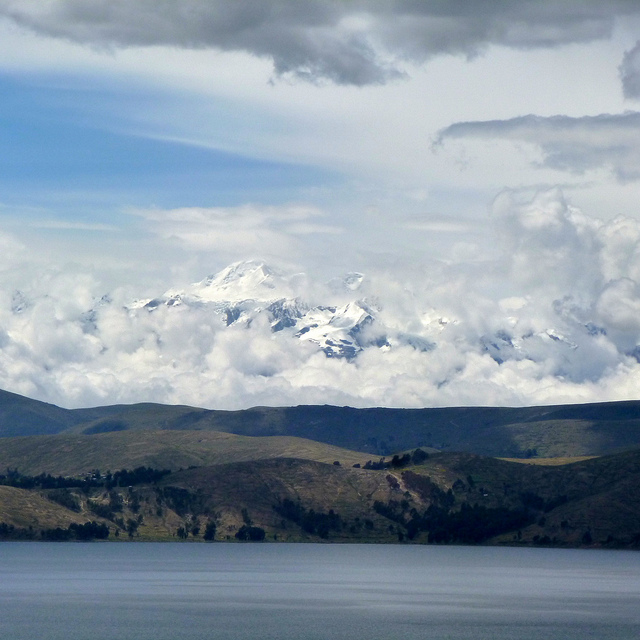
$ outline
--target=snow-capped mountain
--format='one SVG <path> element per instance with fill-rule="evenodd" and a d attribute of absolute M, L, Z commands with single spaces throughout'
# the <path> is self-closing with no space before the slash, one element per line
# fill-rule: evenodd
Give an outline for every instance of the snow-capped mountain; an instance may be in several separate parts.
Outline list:
<path fill-rule="evenodd" d="M 99 402 L 113 388 L 120 401 L 150 396 L 163 401 L 196 402 L 203 392 L 212 406 L 241 387 L 253 403 L 288 402 L 349 402 L 351 398 L 417 405 L 440 397 L 442 389 L 447 402 L 456 403 L 463 392 L 467 402 L 481 403 L 508 388 L 508 402 L 517 402 L 522 388 L 538 390 L 544 400 L 557 386 L 595 383 L 616 369 L 633 370 L 640 361 L 640 338 L 611 321 L 609 308 L 575 296 L 558 299 L 517 296 L 495 300 L 479 297 L 478 309 L 473 307 L 474 300 L 460 300 L 426 284 L 352 273 L 322 284 L 302 274 L 281 273 L 260 262 L 241 262 L 194 283 L 158 289 L 158 296 L 135 301 L 123 288 L 107 294 L 91 289 L 58 293 L 26 291 L 6 292 L 0 303 L 0 376 L 14 370 L 17 381 L 27 371 L 20 363 L 29 361 L 35 382 L 64 380 L 80 393 L 89 388 L 86 402 Z M 54 375 L 56 362 L 64 373 Z M 181 395 L 169 395 L 175 387 Z"/>
<path fill-rule="evenodd" d="M 229 303 L 250 300 L 266 301 L 293 297 L 292 288 L 286 278 L 275 272 L 269 267 L 261 262 L 251 261 L 234 263 L 216 274 L 212 275 L 182 291 L 168 291 L 164 296 L 173 299 L 185 298 L 189 300 L 203 302 L 218 302 Z"/>
<path fill-rule="evenodd" d="M 353 359 L 365 348 L 374 347 L 387 350 L 402 345 L 424 352 L 432 350 L 438 343 L 456 339 L 461 328 L 459 321 L 433 309 L 425 312 L 411 323 L 413 332 L 399 326 L 389 327 L 383 320 L 382 308 L 375 298 L 357 295 L 362 292 L 365 275 L 356 272 L 331 280 L 325 288 L 329 299 L 326 304 L 311 304 L 296 293 L 295 283 L 302 275 L 286 276 L 260 262 L 248 261 L 235 263 L 201 281 L 180 289 L 170 289 L 157 298 L 133 302 L 129 307 L 131 313 L 152 312 L 159 307 L 198 307 L 210 311 L 216 321 L 228 326 L 249 325 L 258 318 L 266 319 L 273 333 L 282 333 L 300 341 L 314 344 L 329 357 Z M 471 347 L 490 356 L 499 364 L 509 360 L 537 359 L 553 345 L 559 354 L 578 349 L 578 345 L 557 328 L 551 327 L 541 331 L 520 333 L 515 329 L 500 329 L 471 339 Z M 587 324 L 576 327 L 579 332 L 593 335 Z M 566 317 L 559 315 L 560 326 L 567 323 Z M 465 340 L 469 340 L 469 332 L 464 332 Z"/>
<path fill-rule="evenodd" d="M 570 300 L 559 301 L 553 308 L 552 324 L 533 330 L 520 318 L 526 318 L 526 307 L 504 317 L 501 327 L 485 333 L 477 333 L 462 320 L 435 309 L 415 308 L 415 316 L 396 317 L 392 309 L 387 310 L 369 291 L 370 285 L 363 274 L 354 272 L 328 282 L 324 287 L 308 287 L 305 274 L 284 275 L 261 262 L 248 261 L 235 263 L 200 281 L 181 288 L 172 288 L 155 298 L 133 301 L 125 307 L 132 319 L 155 313 L 161 308 L 168 314 L 198 310 L 205 323 L 210 322 L 219 327 L 250 327 L 257 321 L 279 340 L 293 340 L 316 347 L 328 357 L 354 359 L 365 349 L 395 350 L 399 347 L 408 347 L 418 352 L 428 352 L 438 347 L 455 344 L 467 351 L 488 355 L 497 363 L 527 360 L 541 362 L 553 355 L 559 371 L 581 378 L 585 360 L 579 353 L 588 351 L 606 367 L 610 356 L 606 330 L 590 321 L 589 312 L 572 307 Z M 105 295 L 79 318 L 86 334 L 98 331 L 98 320 L 104 308 L 114 304 L 110 296 Z M 21 292 L 14 292 L 12 310 L 15 315 L 23 314 L 33 302 Z M 624 353 L 640 361 L 640 348 Z M 312 289 L 316 292 L 312 303 L 303 292 Z"/>
<path fill-rule="evenodd" d="M 388 345 L 384 329 L 376 319 L 376 308 L 363 299 L 336 305 L 311 305 L 296 295 L 292 281 L 300 276 L 286 277 L 260 262 L 248 261 L 232 264 L 221 271 L 183 289 L 170 289 L 161 296 L 153 299 L 135 301 L 128 308 L 134 313 L 143 310 L 151 312 L 163 305 L 169 307 L 206 307 L 228 326 L 244 323 L 249 324 L 259 316 L 266 316 L 273 332 L 288 331 L 295 338 L 315 344 L 329 357 L 353 358 L 364 348 L 373 344 L 380 346 Z M 356 293 L 364 277 L 361 273 L 349 273 L 344 278 L 331 281 L 327 290 L 337 293 Z"/>

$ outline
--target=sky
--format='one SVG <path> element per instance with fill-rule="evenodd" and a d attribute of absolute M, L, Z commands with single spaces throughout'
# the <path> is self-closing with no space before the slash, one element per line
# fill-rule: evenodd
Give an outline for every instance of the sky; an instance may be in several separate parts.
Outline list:
<path fill-rule="evenodd" d="M 143 401 L 185 403 L 216 408 L 240 408 L 263 404 L 333 403 L 360 406 L 526 405 L 638 398 L 640 375 L 640 4 L 626 0 L 306 0 L 171 0 L 0 0 L 0 388 L 68 407 Z M 360 296 L 376 302 L 382 324 L 433 340 L 432 351 L 368 348 L 351 361 L 332 360 L 258 323 L 245 333 L 226 329 L 216 318 L 195 312 L 145 316 L 125 310 L 130 302 L 184 287 L 241 260 L 261 260 L 283 274 L 307 274 L 301 296 L 314 303 L 333 303 L 327 282 L 353 271 L 366 275 Z M 94 332 L 86 331 L 87 312 L 97 318 Z"/>

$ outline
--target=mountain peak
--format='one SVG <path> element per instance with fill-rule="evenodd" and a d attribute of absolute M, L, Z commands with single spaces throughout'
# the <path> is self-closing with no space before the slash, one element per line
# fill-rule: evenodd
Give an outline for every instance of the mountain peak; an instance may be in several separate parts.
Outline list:
<path fill-rule="evenodd" d="M 234 262 L 214 275 L 210 275 L 203 281 L 210 285 L 223 286 L 249 278 L 261 284 L 274 278 L 274 273 L 272 269 L 263 262 L 252 260 Z"/>
<path fill-rule="evenodd" d="M 249 299 L 268 300 L 290 296 L 290 289 L 285 278 L 276 272 L 264 263 L 259 261 L 250 260 L 233 263 L 219 272 L 192 286 L 190 293 L 208 301 L 240 301 Z"/>

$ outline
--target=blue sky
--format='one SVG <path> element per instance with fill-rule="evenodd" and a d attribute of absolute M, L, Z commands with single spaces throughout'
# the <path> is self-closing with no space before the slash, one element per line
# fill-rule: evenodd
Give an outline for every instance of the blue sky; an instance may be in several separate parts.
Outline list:
<path fill-rule="evenodd" d="M 294 197 L 298 190 L 335 183 L 337 178 L 325 169 L 244 155 L 221 149 L 154 137 L 153 130 L 137 131 L 136 121 L 144 118 L 144 111 L 171 99 L 150 87 L 144 92 L 125 85 L 98 83 L 89 78 L 45 76 L 20 77 L 13 74 L 0 77 L 2 104 L 0 115 L 0 186 L 3 204 L 44 210 L 51 216 L 67 221 L 108 223 L 122 207 L 231 206 L 256 200 L 272 204 Z M 210 116 L 227 120 L 221 126 L 233 127 L 233 119 L 214 107 Z"/>
<path fill-rule="evenodd" d="M 327 396 L 343 401 L 343 385 L 359 378 L 361 387 L 375 389 L 380 370 L 388 372 L 385 390 L 404 380 L 395 404 L 437 403 L 436 383 L 443 369 L 464 380 L 464 402 L 482 402 L 483 381 L 491 379 L 491 397 L 501 403 L 629 397 L 640 374 L 635 350 L 640 341 L 640 7 L 624 0 L 453 3 L 376 0 L 263 0 L 159 2 L 155 0 L 0 0 L 0 385 L 62 403 L 146 399 L 127 395 L 129 375 L 146 367 L 123 346 L 106 347 L 117 332 L 113 325 L 90 339 L 80 329 L 82 316 L 106 293 L 123 303 L 188 285 L 239 260 L 263 260 L 284 273 L 306 273 L 313 282 L 305 295 L 321 299 L 322 284 L 349 271 L 367 273 L 368 293 L 395 328 L 427 335 L 436 327 L 462 328 L 442 333 L 452 340 L 433 356 L 362 356 L 344 376 L 319 368 L 341 380 Z M 476 346 L 487 336 L 518 331 L 542 336 L 539 354 L 519 360 L 508 373 Z M 232 353 L 222 358 L 238 385 L 226 391 L 225 406 L 242 406 L 269 395 L 273 383 L 236 372 Z M 295 356 L 281 380 L 303 379 L 319 363 Z M 157 387 L 198 400 L 175 373 L 167 373 Z M 15 315 L 15 295 L 45 309 L 39 316 Z M 197 370 L 211 356 L 194 348 L 187 370 Z M 551 350 L 561 329 L 568 335 L 563 356 Z M 168 326 L 149 328 L 150 335 L 175 335 Z M 365 402 L 355 387 L 347 395 L 354 404 Z M 293 387 L 281 397 L 294 404 L 298 398 Z M 607 329 L 585 339 L 585 326 Z M 271 337 L 259 336 L 260 350 L 272 345 Z M 74 397 L 73 384 L 87 391 Z"/>

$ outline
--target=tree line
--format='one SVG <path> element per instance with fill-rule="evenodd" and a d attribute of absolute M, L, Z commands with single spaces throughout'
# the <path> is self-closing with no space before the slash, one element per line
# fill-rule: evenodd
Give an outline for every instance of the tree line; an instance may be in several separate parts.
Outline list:
<path fill-rule="evenodd" d="M 55 541 L 71 541 L 75 540 L 79 541 L 106 540 L 109 536 L 110 531 L 107 525 L 93 521 L 82 524 L 72 523 L 66 528 L 51 528 L 36 530 L 32 527 L 25 528 L 15 527 L 14 525 L 0 522 L 0 540 L 32 540 Z"/>
<path fill-rule="evenodd" d="M 105 488 L 109 489 L 120 486 L 133 486 L 141 484 L 152 484 L 156 483 L 165 476 L 172 472 L 168 469 L 159 470 L 144 466 L 140 466 L 132 470 L 122 469 L 113 473 L 109 471 L 104 475 L 97 469 L 81 477 L 74 477 L 54 476 L 43 473 L 35 476 L 31 476 L 20 473 L 17 468 L 8 468 L 6 474 L 0 474 L 0 485 L 10 486 L 25 489 L 41 489 L 45 490 L 52 489 L 77 488 L 89 490 L 91 488 Z"/>

